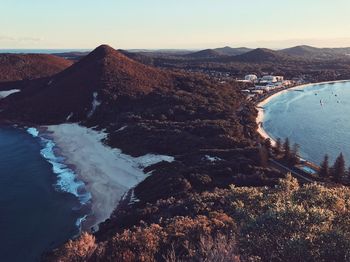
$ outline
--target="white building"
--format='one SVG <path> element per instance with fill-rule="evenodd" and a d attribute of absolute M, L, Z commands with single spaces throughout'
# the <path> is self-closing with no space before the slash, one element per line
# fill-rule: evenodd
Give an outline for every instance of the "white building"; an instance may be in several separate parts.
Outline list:
<path fill-rule="evenodd" d="M 273 83 L 278 82 L 278 81 L 276 76 L 269 75 L 265 75 L 267 76 L 263 76 L 260 81 L 260 82 L 265 83 Z"/>
<path fill-rule="evenodd" d="M 252 74 L 248 75 L 246 75 L 245 78 L 246 81 L 249 81 L 254 83 L 258 81 L 258 77 L 256 75 Z"/>
<path fill-rule="evenodd" d="M 259 83 L 255 85 L 255 90 L 262 90 L 268 92 L 273 90 L 278 89 L 283 87 L 282 83 L 278 82 L 273 83 L 269 82 L 259 82 Z"/>
<path fill-rule="evenodd" d="M 277 80 L 277 82 L 283 82 L 284 81 L 284 77 L 282 76 L 275 76 Z"/>
<path fill-rule="evenodd" d="M 267 92 L 273 89 L 274 89 L 274 85 L 272 84 L 270 84 L 266 82 L 261 82 L 255 85 L 255 90 L 260 90 L 267 91 Z"/>

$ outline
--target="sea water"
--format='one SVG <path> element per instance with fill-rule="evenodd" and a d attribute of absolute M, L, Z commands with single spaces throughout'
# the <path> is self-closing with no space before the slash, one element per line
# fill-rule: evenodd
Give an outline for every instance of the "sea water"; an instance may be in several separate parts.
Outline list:
<path fill-rule="evenodd" d="M 90 197 L 88 193 L 84 191 L 83 183 L 77 180 L 73 171 L 62 163 L 63 159 L 55 156 L 53 142 L 46 138 L 40 137 L 38 131 L 33 128 L 27 130 L 10 127 L 0 127 L 0 248 L 0 261 L 39 261 L 43 252 L 48 251 L 79 233 L 79 225 L 86 212 L 84 206 L 88 204 Z"/>
<path fill-rule="evenodd" d="M 350 165 L 350 82 L 339 82 L 341 83 L 321 84 L 316 84 L 299 90 L 291 90 L 273 98 L 264 107 L 264 117 L 263 126 L 266 132 L 274 139 L 279 138 L 284 139 L 288 137 L 292 143 L 298 143 L 301 147 L 301 155 L 306 159 L 319 164 L 322 160 L 325 154 L 329 155 L 331 162 L 342 152 L 348 165 Z"/>

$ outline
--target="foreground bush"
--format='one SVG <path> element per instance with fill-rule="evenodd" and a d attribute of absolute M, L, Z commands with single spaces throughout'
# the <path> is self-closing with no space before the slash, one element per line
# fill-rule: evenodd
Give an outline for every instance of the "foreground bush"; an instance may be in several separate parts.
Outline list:
<path fill-rule="evenodd" d="M 190 197 L 176 201 L 173 199 L 158 201 L 152 210 L 147 209 L 147 219 L 130 229 L 119 232 L 116 227 L 114 236 L 103 240 L 96 240 L 91 236 L 85 234 L 78 240 L 70 242 L 53 254 L 50 260 L 59 261 L 240 261 L 350 261 L 350 189 L 343 187 L 326 187 L 319 184 L 312 184 L 301 186 L 291 177 L 286 177 L 276 188 L 240 188 L 232 186 L 231 189 L 218 189 L 200 194 L 195 194 Z M 176 216 L 182 212 L 181 207 L 185 207 L 189 216 Z"/>

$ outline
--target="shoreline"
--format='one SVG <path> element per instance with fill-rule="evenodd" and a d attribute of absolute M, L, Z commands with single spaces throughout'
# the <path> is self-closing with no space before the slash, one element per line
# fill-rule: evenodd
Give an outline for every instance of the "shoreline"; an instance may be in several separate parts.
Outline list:
<path fill-rule="evenodd" d="M 52 186 L 65 193 L 74 195 L 80 203 L 82 210 L 87 210 L 76 220 L 76 225 L 79 230 L 79 235 L 83 232 L 97 231 L 99 224 L 107 220 L 118 207 L 120 202 L 126 200 L 122 198 L 141 182 L 148 177 L 150 173 L 144 173 L 144 168 L 163 161 L 168 162 L 176 161 L 174 157 L 165 155 L 146 154 L 138 157 L 134 157 L 122 153 L 120 149 L 110 147 L 103 142 L 107 135 L 104 130 L 100 131 L 82 126 L 76 123 L 65 123 L 56 125 L 42 126 L 34 126 L 28 123 L 23 123 L 17 124 L 11 121 L 2 121 L 0 124 L 11 127 L 23 129 L 23 131 L 35 138 L 39 138 L 43 144 L 40 154 L 52 167 L 52 171 L 57 180 Z M 62 171 L 68 171 L 69 175 L 68 179 L 60 177 Z M 130 198 L 130 203 L 139 201 L 136 197 Z M 90 194 L 89 199 L 85 198 L 86 194 Z M 82 199 L 86 200 L 85 202 L 79 201 Z M 45 155 L 49 152 L 49 156 Z"/>
<path fill-rule="evenodd" d="M 257 132 L 264 140 L 266 139 L 270 139 L 271 141 L 272 146 L 276 146 L 276 141 L 267 133 L 263 126 L 264 119 L 265 115 L 264 110 L 264 106 L 269 103 L 272 99 L 284 93 L 297 89 L 303 89 L 312 86 L 321 85 L 332 84 L 350 82 L 350 78 L 349 80 L 344 80 L 328 81 L 312 83 L 305 84 L 299 85 L 284 89 L 270 95 L 269 95 L 261 101 L 256 104 L 255 107 L 258 111 L 258 114 L 256 118 L 256 124 L 258 125 Z"/>
<path fill-rule="evenodd" d="M 52 185 L 56 191 L 64 193 L 73 195 L 79 203 L 79 208 L 75 209 L 80 216 L 77 219 L 75 223 L 78 229 L 80 234 L 82 230 L 82 223 L 86 218 L 89 214 L 91 209 L 91 194 L 86 191 L 85 185 L 82 180 L 77 179 L 76 173 L 74 172 L 75 166 L 66 163 L 64 158 L 59 148 L 57 147 L 45 126 L 33 127 L 23 126 L 23 129 L 30 135 L 35 138 L 40 139 L 41 148 L 40 153 L 41 157 L 47 162 L 51 165 L 51 170 L 56 182 Z"/>
<path fill-rule="evenodd" d="M 163 161 L 171 162 L 175 159 L 170 156 L 148 154 L 140 157 L 132 157 L 122 153 L 120 149 L 110 147 L 102 142 L 108 135 L 103 131 L 99 131 L 72 123 L 70 124 L 65 124 L 46 126 L 46 133 L 55 144 L 60 156 L 65 158 L 64 162 L 67 166 L 72 167 L 78 181 L 82 181 L 85 185 L 85 190 L 91 194 L 91 213 L 82 219 L 82 231 L 97 230 L 99 224 L 109 218 L 118 205 L 124 194 L 141 182 L 149 175 L 143 172 L 144 167 Z"/>

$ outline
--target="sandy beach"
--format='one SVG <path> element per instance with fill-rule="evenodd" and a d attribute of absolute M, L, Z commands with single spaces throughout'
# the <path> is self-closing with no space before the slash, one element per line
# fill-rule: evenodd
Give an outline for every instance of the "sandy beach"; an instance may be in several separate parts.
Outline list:
<path fill-rule="evenodd" d="M 18 89 L 11 89 L 13 90 L 1 91 L 0 92 L 0 99 L 2 99 L 10 95 L 21 91 Z"/>
<path fill-rule="evenodd" d="M 336 83 L 349 82 L 350 80 L 340 80 L 338 81 L 328 81 L 315 83 L 311 83 L 292 87 L 287 89 L 282 90 L 267 97 L 267 98 L 260 102 L 256 105 L 256 109 L 258 110 L 258 115 L 256 119 L 256 124 L 257 122 L 258 127 L 257 131 L 263 139 L 267 139 L 268 137 L 271 141 L 271 144 L 274 146 L 277 142 L 265 131 L 263 127 L 264 117 L 264 106 L 269 103 L 272 99 L 282 94 L 293 90 L 297 90 L 305 88 L 316 85 L 320 85 L 331 84 Z"/>
<path fill-rule="evenodd" d="M 47 130 L 58 148 L 60 149 L 60 153 L 66 158 L 65 162 L 69 165 L 74 166 L 74 170 L 80 180 L 86 184 L 86 190 L 91 193 L 92 197 L 91 205 L 92 213 L 83 224 L 83 228 L 96 227 L 100 223 L 109 218 L 121 198 L 127 191 L 135 186 L 148 176 L 143 172 L 143 168 L 152 164 L 162 161 L 172 162 L 174 158 L 169 156 L 155 155 L 150 154 L 140 157 L 135 158 L 122 153 L 117 149 L 113 149 L 105 145 L 102 141 L 107 135 L 106 133 L 81 126 L 77 124 L 62 124 L 60 125 L 48 126 Z"/>

